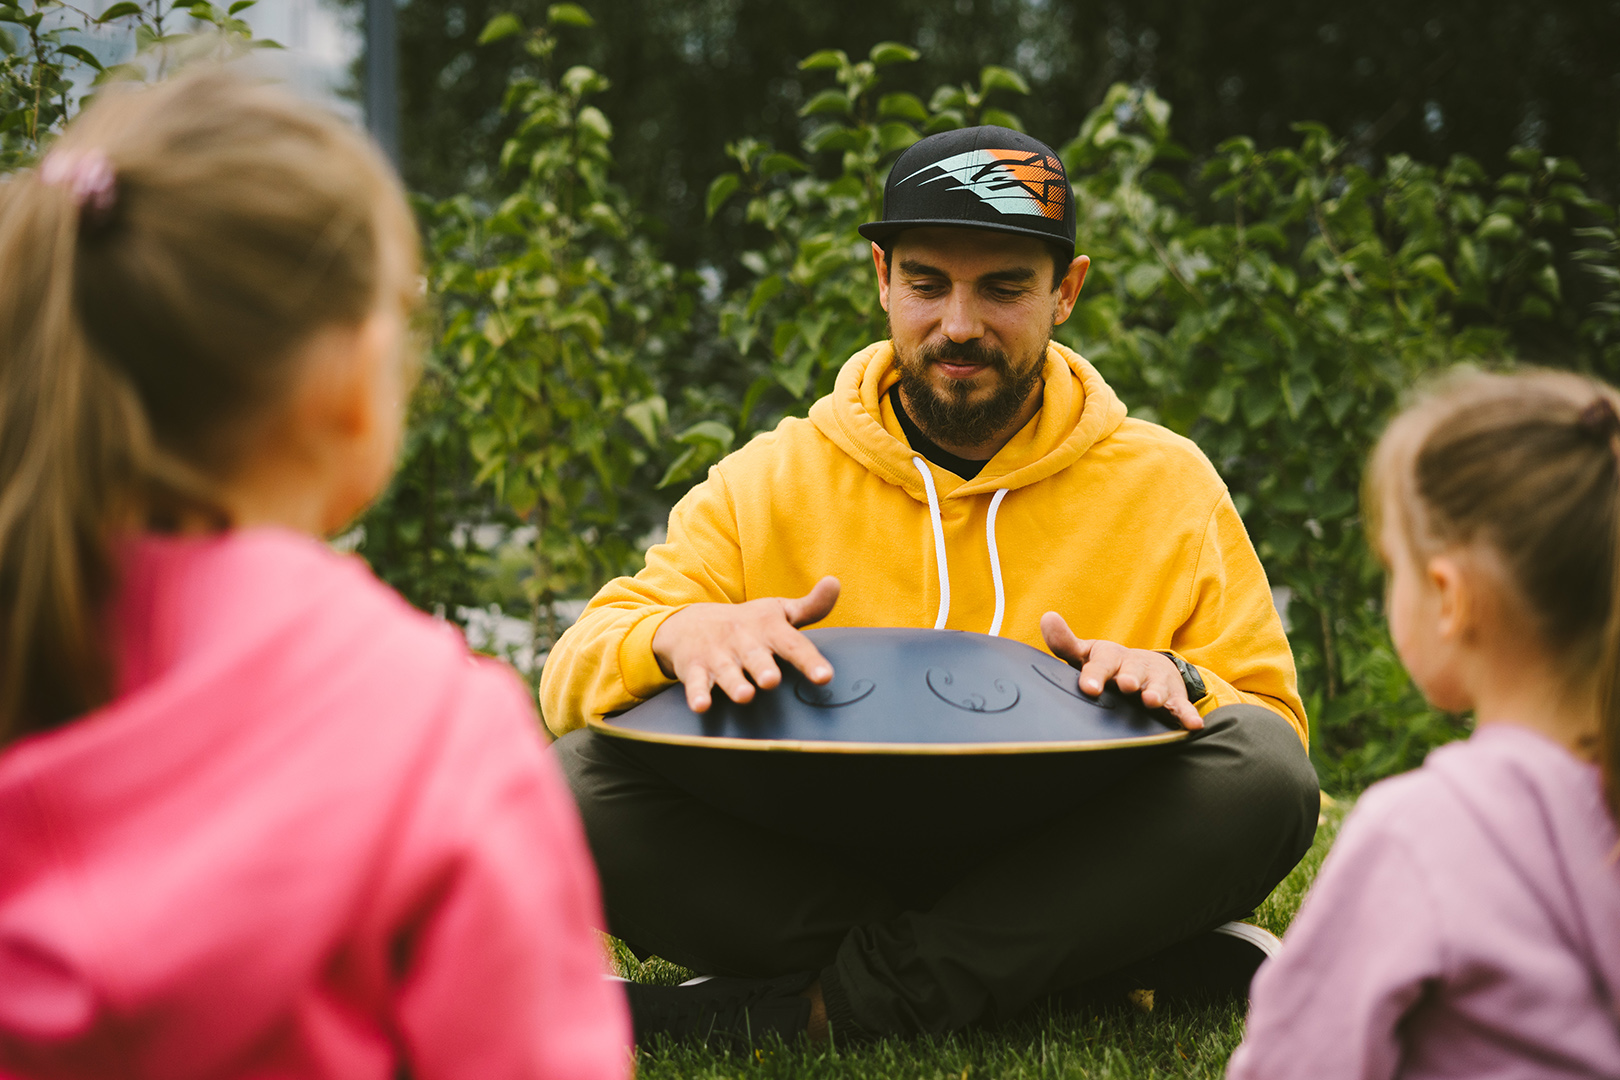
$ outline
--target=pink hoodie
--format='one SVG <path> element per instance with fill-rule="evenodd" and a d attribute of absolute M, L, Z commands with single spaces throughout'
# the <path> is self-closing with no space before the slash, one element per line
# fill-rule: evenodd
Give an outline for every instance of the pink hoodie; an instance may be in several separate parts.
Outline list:
<path fill-rule="evenodd" d="M 1420 769 L 1373 786 L 1356 804 L 1276 957 L 1262 966 L 1254 982 L 1246 1039 L 1230 1061 L 1228 1080 L 1440 1080 L 1544 1080 L 1620 1076 L 1620 869 L 1615 860 L 1617 832 L 1606 808 L 1599 771 L 1537 733 L 1505 723 L 1481 727 L 1468 741 L 1436 749 Z"/>
<path fill-rule="evenodd" d="M 206 540 L 145 539 L 132 548 L 114 621 L 121 685 L 115 702 L 75 723 L 12 745 L 0 754 L 0 1076 L 49 1077 L 448 1077 L 622 1080 L 629 1075 L 629 1022 L 621 994 L 604 980 L 597 888 L 575 809 L 536 731 L 533 708 L 519 682 L 500 666 L 472 659 L 454 632 L 413 611 L 356 561 L 286 531 L 251 530 Z"/>

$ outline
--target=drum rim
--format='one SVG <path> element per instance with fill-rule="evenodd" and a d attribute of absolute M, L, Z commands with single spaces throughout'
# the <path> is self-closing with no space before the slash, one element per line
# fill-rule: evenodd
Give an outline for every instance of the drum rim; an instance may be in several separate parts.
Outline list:
<path fill-rule="evenodd" d="M 1084 752 L 1164 745 L 1185 740 L 1191 733 L 1184 728 L 1157 734 L 1098 740 L 949 743 L 872 742 L 788 739 L 757 739 L 728 736 L 686 735 L 637 731 L 614 724 L 606 718 L 591 718 L 586 725 L 590 730 L 607 736 L 648 743 L 706 748 L 805 753 L 911 756 L 957 756 Z"/>

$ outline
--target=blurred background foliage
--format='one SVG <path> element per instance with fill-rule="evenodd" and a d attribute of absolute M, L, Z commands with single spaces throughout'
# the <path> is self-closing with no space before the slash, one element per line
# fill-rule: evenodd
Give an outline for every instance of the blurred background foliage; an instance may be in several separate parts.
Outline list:
<path fill-rule="evenodd" d="M 849 354 L 885 332 L 858 223 L 877 215 L 883 180 L 896 154 L 925 133 L 982 121 L 1022 127 L 1060 148 L 1077 189 L 1080 246 L 1094 265 L 1075 315 L 1056 335 L 1095 362 L 1133 411 L 1196 439 L 1229 482 L 1284 610 L 1313 724 L 1313 755 L 1326 788 L 1341 792 L 1418 763 L 1429 748 L 1466 731 L 1466 720 L 1429 711 L 1399 666 L 1382 621 L 1382 575 L 1360 530 L 1359 482 L 1366 451 L 1403 393 L 1426 372 L 1454 362 L 1555 364 L 1620 380 L 1620 252 L 1614 212 L 1620 171 L 1620 0 L 1553 0 L 1536 6 L 1443 0 L 1335 5 L 989 0 L 977 3 L 766 4 L 757 0 L 599 0 L 583 6 L 534 0 L 410 0 L 401 8 L 404 165 L 425 228 L 430 306 L 422 375 L 401 472 L 389 492 L 344 540 L 417 604 L 466 626 L 470 640 L 535 676 L 554 637 L 605 578 L 637 569 L 673 502 L 728 450 L 787 415 L 803 415 Z M 15 72 L 29 38 L 0 39 Z"/>

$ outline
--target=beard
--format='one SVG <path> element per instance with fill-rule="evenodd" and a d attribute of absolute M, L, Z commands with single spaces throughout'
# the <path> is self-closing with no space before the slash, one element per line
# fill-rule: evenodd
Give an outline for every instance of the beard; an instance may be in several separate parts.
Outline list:
<path fill-rule="evenodd" d="M 1046 342 L 1022 369 L 1015 367 L 1002 350 L 985 346 L 979 339 L 961 343 L 949 341 L 920 348 L 910 355 L 895 349 L 895 365 L 899 373 L 899 385 L 912 421 L 935 443 L 965 447 L 978 447 L 1004 432 L 1041 381 Z M 1000 375 L 990 397 L 976 402 L 969 399 L 977 387 L 968 381 L 953 381 L 942 390 L 929 379 L 929 365 L 938 361 L 983 365 Z"/>

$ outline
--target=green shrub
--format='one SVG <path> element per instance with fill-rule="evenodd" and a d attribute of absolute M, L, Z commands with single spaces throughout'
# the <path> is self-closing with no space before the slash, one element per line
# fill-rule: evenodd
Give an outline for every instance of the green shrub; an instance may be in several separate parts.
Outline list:
<path fill-rule="evenodd" d="M 0 0 L 0 174 L 30 164 L 99 86 L 111 81 L 160 77 L 195 59 L 219 59 L 241 49 L 280 47 L 272 40 L 253 37 L 249 24 L 236 16 L 258 0 L 236 0 L 226 8 L 204 1 L 164 4 L 162 0 L 119 0 L 95 16 L 61 0 Z M 83 32 L 106 27 L 130 29 L 135 53 L 127 62 L 108 65 L 83 44 Z M 87 86 L 79 85 L 78 76 L 93 72 Z"/>
<path fill-rule="evenodd" d="M 692 288 L 656 258 L 620 188 L 610 182 L 612 126 L 589 99 L 606 88 L 605 78 L 581 65 L 555 75 L 548 69 L 562 27 L 590 25 L 590 16 L 573 4 L 554 4 L 546 26 L 528 30 L 512 15 L 499 15 L 484 29 L 485 42 L 521 34 L 540 75 L 520 74 L 509 85 L 505 107 L 521 120 L 500 154 L 510 191 L 497 206 L 478 205 L 464 195 L 420 208 L 428 241 L 427 287 L 435 305 L 437 336 L 427 353 L 401 470 L 387 495 L 364 520 L 358 548 L 383 576 L 418 604 L 455 616 L 459 607 L 494 603 L 531 621 L 536 650 L 545 650 L 558 633 L 554 600 L 588 593 L 605 578 L 639 569 L 643 535 L 658 522 L 663 506 L 634 493 L 651 492 L 660 474 L 656 455 L 668 439 L 668 411 L 656 377 L 686 322 Z"/>

